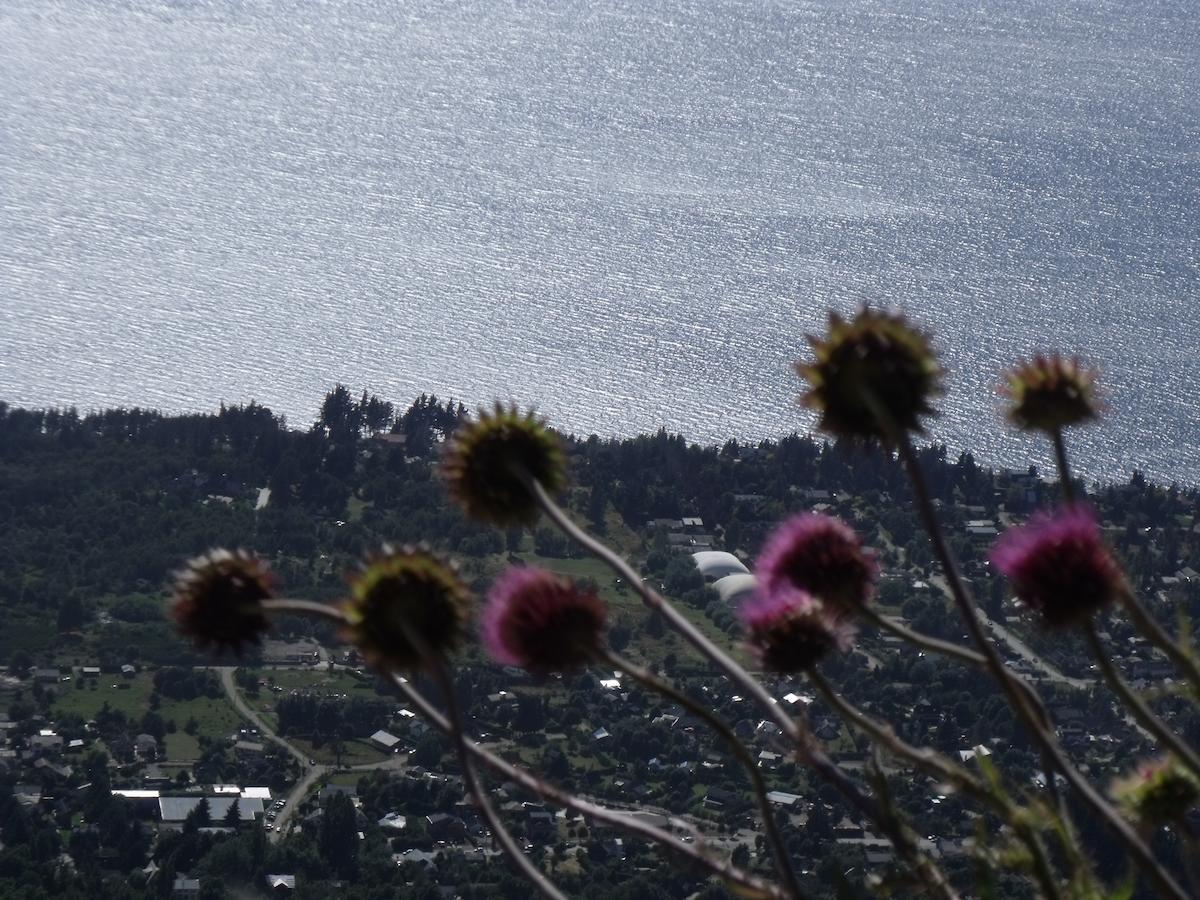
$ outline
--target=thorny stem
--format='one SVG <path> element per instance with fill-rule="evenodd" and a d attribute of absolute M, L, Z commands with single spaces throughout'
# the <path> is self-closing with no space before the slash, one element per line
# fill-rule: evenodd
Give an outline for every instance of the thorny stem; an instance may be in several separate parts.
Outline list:
<path fill-rule="evenodd" d="M 1193 655 L 1182 648 L 1173 640 L 1144 607 L 1131 589 L 1127 587 L 1122 593 L 1122 599 L 1126 608 L 1139 630 L 1172 660 L 1175 665 L 1186 674 L 1196 691 L 1200 691 L 1200 667 Z M 1052 433 L 1059 476 L 1065 501 L 1070 505 L 1075 500 L 1073 483 L 1071 482 L 1064 440 L 1061 429 L 1055 429 Z"/>
<path fill-rule="evenodd" d="M 1196 692 L 1200 692 L 1200 666 L 1193 655 L 1179 646 L 1144 607 L 1131 588 L 1127 586 L 1121 593 L 1121 600 L 1126 610 L 1142 634 L 1166 654 L 1176 666 L 1184 672 Z"/>
<path fill-rule="evenodd" d="M 1066 504 L 1073 505 L 1076 499 L 1074 485 L 1071 479 L 1062 428 L 1054 428 L 1051 432 L 1062 493 Z"/>
<path fill-rule="evenodd" d="M 1032 854 L 1037 879 L 1048 898 L 1060 897 L 1057 883 L 1043 842 L 1034 829 L 1019 821 L 1016 809 L 1010 799 L 1000 791 L 991 789 L 965 769 L 943 755 L 927 747 L 915 747 L 898 736 L 890 725 L 876 721 L 840 695 L 815 668 L 807 673 L 810 683 L 842 718 L 870 736 L 878 746 L 885 747 L 897 757 L 908 760 L 918 769 L 945 780 L 956 788 L 991 807 L 1015 829 Z"/>
<path fill-rule="evenodd" d="M 921 648 L 972 665 L 987 672 L 988 664 L 985 657 L 969 648 L 916 631 L 885 617 L 870 605 L 864 604 L 860 608 L 860 613 L 879 628 L 895 635 Z M 1056 765 L 1043 749 L 1042 756 L 1042 766 L 1046 783 L 1046 789 L 1052 803 L 1064 825 L 1068 825 L 1067 814 L 1055 780 Z M 1036 712 L 1040 723 L 1045 728 L 1051 727 L 1048 714 L 1040 697 L 1024 680 L 1016 679 L 1016 684 Z"/>
<path fill-rule="evenodd" d="M 942 898 L 958 898 L 940 870 L 920 849 L 913 834 L 901 826 L 873 799 L 867 795 L 832 761 L 805 727 L 787 715 L 759 682 L 751 676 L 724 651 L 713 643 L 671 604 L 649 587 L 624 558 L 575 524 L 547 493 L 542 485 L 526 473 L 522 473 L 526 484 L 542 510 L 564 534 L 605 563 L 618 575 L 634 587 L 649 609 L 656 611 L 700 653 L 714 663 L 767 713 L 796 750 L 799 759 L 831 784 L 885 833 L 907 863 L 921 874 L 928 886 Z"/>
<path fill-rule="evenodd" d="M 694 714 L 725 740 L 748 774 L 771 849 L 776 869 L 790 896 L 799 898 L 803 896 L 777 826 L 760 770 L 751 753 L 724 721 L 676 687 L 647 669 L 631 662 L 607 648 L 601 655 L 601 660 L 628 675 L 643 686 L 664 696 Z"/>
<path fill-rule="evenodd" d="M 468 753 L 504 778 L 510 780 L 534 794 L 594 821 L 603 823 L 643 837 L 685 857 L 725 881 L 778 900 L 786 900 L 781 890 L 730 864 L 714 858 L 703 851 L 703 836 L 682 820 L 672 820 L 677 824 L 690 830 L 697 839 L 697 844 L 690 844 L 668 832 L 626 813 L 590 802 L 560 789 L 483 748 L 473 741 L 466 741 Z M 406 680 L 394 673 L 390 677 L 395 687 L 418 711 L 422 717 L 447 736 L 452 730 L 449 720 Z"/>
<path fill-rule="evenodd" d="M 916 631 L 885 617 L 876 609 L 865 603 L 858 606 L 858 612 L 865 618 L 880 629 L 888 632 L 920 648 L 976 666 L 981 667 L 986 664 L 984 657 L 969 648 Z"/>
<path fill-rule="evenodd" d="M 1084 634 L 1090 649 L 1110 687 L 1133 714 L 1140 724 L 1172 752 L 1196 775 L 1200 778 L 1200 757 L 1176 735 L 1169 728 L 1153 710 L 1134 692 L 1114 665 L 1102 643 L 1091 620 L 1086 620 L 1083 626 Z"/>
<path fill-rule="evenodd" d="M 906 759 L 919 769 L 942 779 L 979 800 L 993 804 L 997 799 L 981 781 L 946 757 L 930 748 L 920 748 L 910 745 L 897 735 L 891 726 L 874 720 L 841 696 L 817 670 L 813 669 L 806 673 L 810 682 L 826 701 L 839 715 L 899 757 Z"/>
<path fill-rule="evenodd" d="M 1129 850 L 1138 866 L 1164 895 L 1184 900 L 1187 896 L 1174 879 L 1160 866 L 1147 846 L 1135 832 L 1069 762 L 1051 731 L 1039 721 L 1039 717 L 1018 685 L 1021 681 L 1005 666 L 993 644 L 988 640 L 976 612 L 974 602 L 966 588 L 938 521 L 926 483 L 907 432 L 897 429 L 885 411 L 876 402 L 873 407 L 877 419 L 886 426 L 890 442 L 896 446 L 913 488 L 919 512 L 962 618 L 974 642 L 985 658 L 988 671 L 1005 692 L 1010 705 L 1024 721 L 1031 733 L 1086 804 L 1112 828 Z"/>
<path fill-rule="evenodd" d="M 566 900 L 565 896 L 553 885 L 542 871 L 525 855 L 499 817 L 479 782 L 468 748 L 462 719 L 459 712 L 452 682 L 448 674 L 441 654 L 432 651 L 416 632 L 402 624 L 405 639 L 419 651 L 428 670 L 436 682 L 445 702 L 450 735 L 455 745 L 466 788 L 486 821 L 494 837 L 519 871 L 549 900 Z"/>
<path fill-rule="evenodd" d="M 1171 824 L 1182 846 L 1180 855 L 1184 862 L 1185 871 L 1190 885 L 1195 895 L 1200 898 L 1200 843 L 1197 839 L 1196 831 L 1185 817 L 1177 817 Z"/>

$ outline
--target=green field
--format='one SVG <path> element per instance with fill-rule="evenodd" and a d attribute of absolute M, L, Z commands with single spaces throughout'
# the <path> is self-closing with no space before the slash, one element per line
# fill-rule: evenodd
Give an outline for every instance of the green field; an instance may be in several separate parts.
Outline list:
<path fill-rule="evenodd" d="M 383 753 L 364 741 L 356 740 L 344 740 L 342 744 L 341 764 L 346 767 L 378 763 L 391 759 L 394 755 Z M 336 765 L 337 759 L 332 743 L 326 742 L 320 748 L 315 747 L 307 740 L 290 735 L 287 740 L 308 757 L 323 765 Z"/>
<path fill-rule="evenodd" d="M 141 672 L 130 678 L 116 674 L 106 673 L 95 679 L 62 683 L 57 686 L 58 695 L 54 704 L 55 715 L 73 714 L 78 715 L 86 721 L 92 720 L 106 703 L 112 710 L 124 712 L 130 719 L 139 720 L 149 709 L 149 697 L 153 689 L 153 678 L 150 672 Z M 84 685 L 82 689 L 76 687 L 80 682 Z"/>
<path fill-rule="evenodd" d="M 283 688 L 285 692 L 294 689 L 301 689 L 325 695 L 348 695 L 352 692 L 365 689 L 370 690 L 373 683 L 370 678 L 363 678 L 344 671 L 329 672 L 322 668 L 310 669 L 283 669 L 267 670 L 258 672 L 260 678 Z M 265 687 L 263 693 L 271 693 Z"/>
<path fill-rule="evenodd" d="M 215 739 L 221 739 L 230 736 L 246 723 L 224 696 L 217 699 L 202 698 L 186 701 L 163 701 L 159 711 L 165 720 L 175 722 L 177 731 L 166 736 L 166 754 L 168 759 L 175 762 L 192 761 L 200 757 L 198 737 L 202 735 Z M 196 737 L 185 733 L 184 726 L 193 717 L 197 724 Z"/>
<path fill-rule="evenodd" d="M 175 723 L 176 732 L 167 734 L 165 745 L 166 759 L 171 762 L 191 762 L 199 757 L 199 736 L 221 739 L 230 736 L 242 723 L 242 719 L 223 695 L 217 698 L 202 697 L 191 700 L 172 700 L 163 698 L 157 711 L 164 721 Z M 83 689 L 77 688 L 75 681 L 60 684 L 54 706 L 55 716 L 76 714 L 86 721 L 94 719 L 106 703 L 113 711 L 121 711 L 136 723 L 150 708 L 150 696 L 153 691 L 153 672 L 141 672 L 131 678 L 110 674 L 82 681 Z M 196 721 L 196 735 L 187 734 L 184 730 L 190 718 Z"/>
<path fill-rule="evenodd" d="M 370 773 L 359 773 L 347 772 L 345 773 L 336 773 L 328 777 L 325 783 L 335 785 L 344 785 L 356 787 L 360 779 Z"/>

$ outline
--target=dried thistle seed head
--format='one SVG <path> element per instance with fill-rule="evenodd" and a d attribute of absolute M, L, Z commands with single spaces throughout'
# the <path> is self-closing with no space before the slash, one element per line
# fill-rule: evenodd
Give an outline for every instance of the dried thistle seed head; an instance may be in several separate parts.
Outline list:
<path fill-rule="evenodd" d="M 738 613 L 746 631 L 748 648 L 766 670 L 790 674 L 810 670 L 833 650 L 844 651 L 851 647 L 854 631 L 844 620 L 827 612 L 819 600 L 794 587 L 774 591 L 757 593 L 742 605 Z"/>
<path fill-rule="evenodd" d="M 1009 399 L 1008 418 L 1022 430 L 1038 430 L 1050 433 L 1065 427 L 1089 421 L 1097 415 L 1099 409 L 1095 389 L 1096 371 L 1085 365 L 1076 357 L 1068 358 L 1055 353 L 1047 355 L 1038 354 L 1030 361 L 1023 361 L 1006 374 L 1002 392 Z"/>
<path fill-rule="evenodd" d="M 505 407 L 498 403 L 491 412 L 481 410 L 474 421 L 464 421 L 451 439 L 441 469 L 452 495 L 469 517 L 501 525 L 529 524 L 537 520 L 539 510 L 535 500 L 522 478 L 522 472 L 537 481 L 551 494 L 566 486 L 566 458 L 559 439 L 541 420 L 529 412 L 521 414 L 515 406 Z"/>
<path fill-rule="evenodd" d="M 603 646 L 603 634 L 606 622 L 606 608 L 594 591 L 577 586 L 569 580 L 539 568 L 511 568 L 496 581 L 489 593 L 482 624 L 483 643 L 491 656 L 501 663 L 519 666 L 537 675 L 581 669 L 596 660 Z"/>
<path fill-rule="evenodd" d="M 991 550 L 990 561 L 1012 584 L 1017 597 L 1039 616 L 1044 624 L 1051 627 L 1062 627 L 1077 623 L 1103 608 L 1119 596 L 1126 583 L 1121 569 L 1102 539 L 1094 514 L 1083 504 L 1076 504 L 1036 516 L 1025 526 L 1008 529 Z"/>
<path fill-rule="evenodd" d="M 270 624 L 261 602 L 273 596 L 273 581 L 264 562 L 247 552 L 217 549 L 193 559 L 176 576 L 169 611 L 180 633 L 190 638 L 199 646 L 219 653 L 228 650 L 238 654 L 247 646 L 258 643 Z"/>
<path fill-rule="evenodd" d="M 819 412 L 819 428 L 834 435 L 856 439 L 888 439 L 889 430 L 877 412 L 881 409 L 893 426 L 902 431 L 922 432 L 922 417 L 935 414 L 929 403 L 941 390 L 942 371 L 925 334 L 911 326 L 902 315 L 863 308 L 849 322 L 832 312 L 829 317 L 829 330 L 824 339 L 809 335 L 815 358 L 811 363 L 795 363 L 796 372 L 811 386 L 799 402 Z"/>
<path fill-rule="evenodd" d="M 347 621 L 346 635 L 357 645 L 372 664 L 381 669 L 408 670 L 419 668 L 423 662 L 422 649 L 434 654 L 450 653 L 463 637 L 470 614 L 470 594 L 451 564 L 424 548 L 407 546 L 397 549 L 385 545 L 381 552 L 367 559 L 360 570 L 350 578 L 351 595 L 342 608 Z M 410 633 L 423 648 L 409 638 Z"/>
<path fill-rule="evenodd" d="M 872 595 L 878 569 L 873 554 L 864 548 L 855 532 L 840 519 L 826 515 L 800 514 L 789 518 L 779 525 L 767 540 L 756 564 L 755 573 L 759 582 L 768 593 L 790 587 L 799 589 L 821 600 L 830 613 L 847 614 L 867 603 Z"/>
<path fill-rule="evenodd" d="M 1113 783 L 1109 793 L 1129 818 L 1144 824 L 1157 825 L 1180 820 L 1200 804 L 1200 779 L 1173 757 L 1167 757 L 1158 761 L 1144 764 L 1134 773 Z"/>

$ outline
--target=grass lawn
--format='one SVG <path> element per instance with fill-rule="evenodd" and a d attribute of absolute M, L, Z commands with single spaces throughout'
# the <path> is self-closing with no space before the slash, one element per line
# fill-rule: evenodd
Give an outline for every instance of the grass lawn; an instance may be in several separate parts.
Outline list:
<path fill-rule="evenodd" d="M 143 672 L 129 678 L 109 673 L 103 674 L 97 679 L 89 679 L 78 682 L 74 681 L 58 685 L 54 707 L 55 715 L 75 714 L 87 721 L 95 718 L 98 711 L 107 703 L 110 709 L 122 711 L 132 720 L 139 721 L 149 708 L 149 697 L 153 689 L 152 673 Z M 76 686 L 80 683 L 84 684 L 82 690 Z"/>
<path fill-rule="evenodd" d="M 372 504 L 352 495 L 347 501 L 346 516 L 347 520 L 351 522 L 357 522 L 361 520 L 365 509 L 371 506 Z"/>
<path fill-rule="evenodd" d="M 166 760 L 174 763 L 193 762 L 199 758 L 200 754 L 199 742 L 197 738 L 187 734 L 181 730 L 166 735 L 164 751 Z"/>
<path fill-rule="evenodd" d="M 347 696 L 356 691 L 372 691 L 374 682 L 371 678 L 364 679 L 343 671 L 329 672 L 321 667 L 311 669 L 283 669 L 263 670 L 258 673 L 261 678 L 281 687 L 285 692 L 295 689 L 326 695 Z M 261 690 L 260 700 L 275 693 L 266 688 Z"/>
<path fill-rule="evenodd" d="M 393 755 L 383 753 L 365 742 L 356 740 L 344 740 L 342 744 L 342 765 L 351 766 L 377 763 L 390 759 Z M 308 757 L 316 760 L 321 765 L 336 765 L 336 756 L 331 742 L 324 742 L 320 748 L 314 747 L 309 741 L 290 735 L 287 740 Z"/>
<path fill-rule="evenodd" d="M 227 737 L 239 727 L 243 720 L 223 695 L 216 698 L 201 697 L 191 700 L 162 699 L 158 711 L 165 721 L 175 721 L 176 731 L 166 735 L 166 756 L 170 762 L 191 762 L 199 757 L 198 736 L 202 735 L 217 739 Z M 77 714 L 86 721 L 94 718 L 106 702 L 111 709 L 124 712 L 135 723 L 150 709 L 149 699 L 153 689 L 153 673 L 143 671 L 132 678 L 106 674 L 97 679 L 84 679 L 82 689 L 75 687 L 76 681 L 60 685 L 54 708 L 55 715 Z M 189 719 L 196 719 L 196 736 L 186 734 L 184 730 Z"/>
<path fill-rule="evenodd" d="M 228 737 L 246 723 L 223 695 L 219 698 L 212 699 L 204 697 L 186 701 L 163 700 L 158 713 L 166 720 L 174 720 L 177 729 L 176 733 L 169 733 L 166 738 L 166 753 L 169 760 L 177 762 L 193 761 L 199 757 L 199 743 L 197 737 L 203 735 L 216 739 Z M 196 736 L 186 734 L 184 729 L 189 719 L 195 719 L 197 725 Z"/>

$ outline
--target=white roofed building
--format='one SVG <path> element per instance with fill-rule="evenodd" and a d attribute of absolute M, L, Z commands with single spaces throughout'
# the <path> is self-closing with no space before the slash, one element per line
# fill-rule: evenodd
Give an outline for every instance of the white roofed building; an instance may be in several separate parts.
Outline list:
<path fill-rule="evenodd" d="M 370 736 L 369 740 L 375 746 L 385 752 L 394 752 L 402 741 L 399 738 L 383 730 L 379 730 Z"/>
<path fill-rule="evenodd" d="M 748 573 L 741 573 L 728 575 L 715 582 L 712 586 L 718 593 L 722 601 L 728 604 L 735 604 L 754 591 L 757 583 L 755 577 Z"/>
<path fill-rule="evenodd" d="M 691 554 L 696 566 L 706 581 L 715 581 L 732 574 L 748 574 L 749 570 L 735 555 L 725 551 L 703 550 Z"/>

